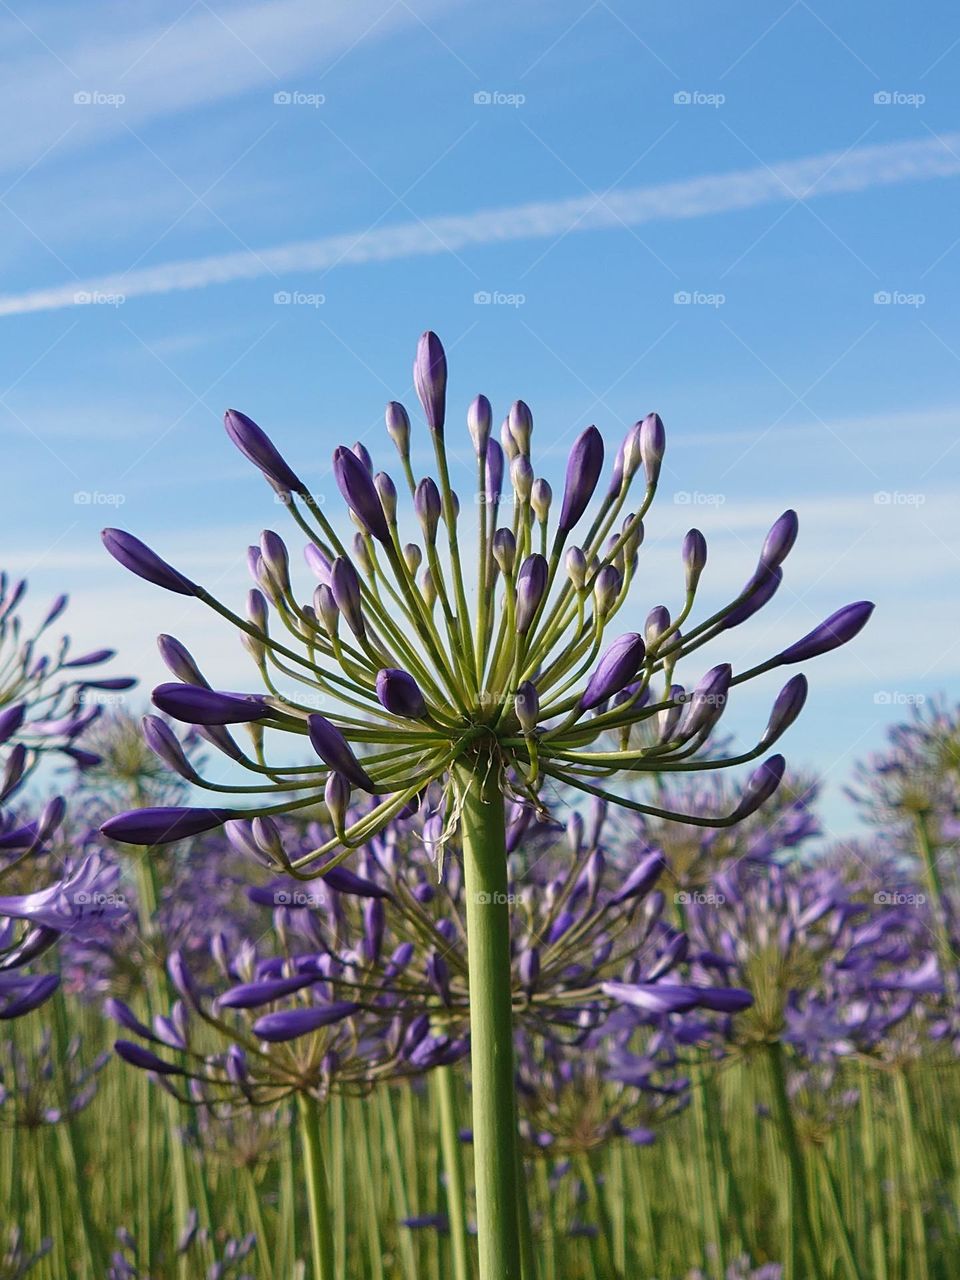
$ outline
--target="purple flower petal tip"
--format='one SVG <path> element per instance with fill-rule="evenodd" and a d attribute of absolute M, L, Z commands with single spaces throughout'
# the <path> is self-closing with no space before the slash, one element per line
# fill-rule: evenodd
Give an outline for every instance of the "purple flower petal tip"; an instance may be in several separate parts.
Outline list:
<path fill-rule="evenodd" d="M 120 529 L 108 528 L 102 531 L 101 536 L 105 548 L 120 564 L 141 578 L 174 593 L 191 596 L 198 595 L 199 587 L 166 562 L 136 537 Z"/>
<path fill-rule="evenodd" d="M 108 819 L 100 828 L 102 835 L 122 843 L 148 846 L 169 843 L 211 830 L 234 818 L 243 816 L 234 810 L 224 809 L 174 807 L 159 807 L 129 811 Z"/>

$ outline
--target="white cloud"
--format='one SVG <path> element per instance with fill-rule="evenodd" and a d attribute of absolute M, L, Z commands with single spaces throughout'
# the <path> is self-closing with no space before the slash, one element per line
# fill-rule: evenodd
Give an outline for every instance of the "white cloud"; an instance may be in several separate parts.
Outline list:
<path fill-rule="evenodd" d="M 591 196 L 492 209 L 464 215 L 451 215 L 266 248 L 181 261 L 0 297 L 0 316 L 70 307 L 79 293 L 123 294 L 125 298 L 199 288 L 274 274 L 328 270 L 334 266 L 448 253 L 476 246 L 532 239 L 554 238 L 570 232 L 700 217 L 777 203 L 960 174 L 960 133 L 942 137 L 852 149 L 774 165 L 608 193 L 602 200 Z"/>

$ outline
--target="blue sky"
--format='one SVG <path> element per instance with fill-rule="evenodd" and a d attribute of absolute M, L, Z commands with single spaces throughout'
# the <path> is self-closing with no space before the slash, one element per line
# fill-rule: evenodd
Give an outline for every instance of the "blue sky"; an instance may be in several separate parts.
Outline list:
<path fill-rule="evenodd" d="M 6 74 L 0 95 L 7 127 L 0 141 L 0 412 L 5 448 L 4 562 L 43 595 L 69 589 L 77 641 L 118 645 L 124 666 L 152 683 L 164 675 L 153 642 L 160 629 L 180 635 L 227 687 L 244 687 L 248 672 L 238 642 L 196 607 L 124 576 L 99 547 L 100 526 L 120 523 L 235 602 L 246 586 L 242 553 L 263 527 L 285 527 L 270 493 L 224 438 L 219 415 L 230 404 L 260 420 L 318 492 L 334 496 L 328 466 L 335 444 L 362 439 L 384 466 L 393 462 L 381 417 L 385 399 L 413 400 L 409 367 L 417 335 L 430 326 L 445 339 L 451 364 L 451 419 L 481 389 L 501 412 L 519 395 L 533 406 L 539 467 L 556 482 L 574 434 L 593 421 L 615 442 L 634 419 L 655 407 L 668 425 L 668 459 L 635 591 L 637 623 L 651 604 L 678 598 L 678 540 L 695 523 L 711 542 L 705 603 L 719 602 L 748 576 L 767 525 L 788 505 L 800 510 L 802 532 L 778 600 L 710 660 L 756 661 L 851 598 L 876 599 L 875 620 L 857 644 L 810 667 L 813 695 L 786 743 L 790 759 L 830 774 L 829 829 L 842 835 L 854 822 L 838 787 L 851 765 L 915 699 L 956 690 L 960 663 L 957 597 L 960 323 L 957 318 L 960 12 L 945 4 L 925 5 L 921 22 L 901 5 L 711 5 L 387 3 L 388 1 L 2 6 Z M 775 677 L 731 706 L 730 723 L 745 736 L 762 724 Z"/>

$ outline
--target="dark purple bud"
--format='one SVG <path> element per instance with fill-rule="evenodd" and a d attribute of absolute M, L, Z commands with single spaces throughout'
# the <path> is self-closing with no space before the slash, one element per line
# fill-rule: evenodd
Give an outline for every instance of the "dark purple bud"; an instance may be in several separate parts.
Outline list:
<path fill-rule="evenodd" d="M 353 1002 L 339 1001 L 327 1004 L 268 1014 L 258 1019 L 253 1025 L 252 1029 L 255 1035 L 262 1040 L 272 1043 L 288 1041 L 343 1020 L 356 1012 L 360 1006 Z"/>
<path fill-rule="evenodd" d="M 666 859 L 660 850 L 654 850 L 646 855 L 630 873 L 610 900 L 609 906 L 617 906 L 631 898 L 642 898 L 652 889 L 667 865 Z"/>
<path fill-rule="evenodd" d="M 616 1002 L 656 1015 L 687 1011 L 698 1005 L 698 990 L 695 986 L 664 983 L 644 983 L 630 984 L 619 982 L 606 982 L 601 984 L 601 991 Z"/>
<path fill-rule="evenodd" d="M 414 367 L 414 384 L 429 427 L 438 436 L 442 437 L 445 418 L 445 397 L 447 377 L 446 357 L 441 343 L 437 335 L 430 331 L 425 331 L 419 340 Z"/>
<path fill-rule="evenodd" d="M 500 570 L 507 578 L 512 575 L 516 559 L 516 539 L 511 529 L 501 527 L 496 530 L 492 539 L 492 557 Z"/>
<path fill-rule="evenodd" d="M 371 456 L 365 445 L 358 441 L 352 447 L 352 452 L 360 461 L 363 464 L 369 475 L 373 476 L 373 464 Z"/>
<path fill-rule="evenodd" d="M 149 1027 L 140 1021 L 126 1003 L 114 997 L 109 997 L 104 1003 L 104 1012 L 126 1030 L 150 1040 L 155 1038 Z"/>
<path fill-rule="evenodd" d="M 613 642 L 601 658 L 580 700 L 580 709 L 584 711 L 592 709 L 608 699 L 631 682 L 637 674 L 644 660 L 645 648 L 643 639 L 638 633 L 627 633 Z"/>
<path fill-rule="evenodd" d="M 665 430 L 660 416 L 656 413 L 650 413 L 641 421 L 638 439 L 641 458 L 646 472 L 648 485 L 656 485 L 665 451 Z"/>
<path fill-rule="evenodd" d="M 494 440 L 490 440 L 487 447 L 485 469 L 485 501 L 489 506 L 499 502 L 501 494 L 504 474 L 504 453 L 499 443 Z"/>
<path fill-rule="evenodd" d="M 260 547 L 262 560 L 270 575 L 282 591 L 290 591 L 289 562 L 289 554 L 286 546 L 281 537 L 271 530 L 266 530 L 261 534 Z"/>
<path fill-rule="evenodd" d="M 782 563 L 794 545 L 798 532 L 798 518 L 795 511 L 787 510 L 774 523 L 767 535 L 761 551 L 759 564 L 775 569 Z"/>
<path fill-rule="evenodd" d="M 278 493 L 305 492 L 305 486 L 290 468 L 267 436 L 255 422 L 240 411 L 228 410 L 224 416 L 224 423 L 229 437 L 246 458 L 259 468 Z"/>
<path fill-rule="evenodd" d="M 147 744 L 164 763 L 174 772 L 188 781 L 195 783 L 199 781 L 198 775 L 189 762 L 179 740 L 167 724 L 157 716 L 147 715 L 141 721 L 144 738 Z"/>
<path fill-rule="evenodd" d="M 549 569 L 546 559 L 537 552 L 526 557 L 521 566 L 517 577 L 515 627 L 517 633 L 521 635 L 525 634 L 533 622 L 545 594 Z"/>
<path fill-rule="evenodd" d="M 760 746 L 765 747 L 776 741 L 796 719 L 802 709 L 808 693 L 808 682 L 802 673 L 791 678 L 779 693 L 770 714 L 767 726 L 760 740 Z"/>
<path fill-rule="evenodd" d="M 410 435 L 410 426 L 409 417 L 403 405 L 398 402 L 391 401 L 386 405 L 385 416 L 386 429 L 397 449 L 401 459 L 405 460 L 409 458 Z"/>
<path fill-rule="evenodd" d="M 698 529 L 692 529 L 685 536 L 682 546 L 682 557 L 686 579 L 686 589 L 688 593 L 694 592 L 707 560 L 707 545 L 703 535 Z"/>
<path fill-rule="evenodd" d="M 518 963 L 518 970 L 521 983 L 525 988 L 530 989 L 535 985 L 540 971 L 540 959 L 539 950 L 534 946 L 523 950 L 520 955 Z"/>
<path fill-rule="evenodd" d="M 127 1063 L 140 1069 L 164 1075 L 181 1075 L 185 1074 L 182 1069 L 164 1060 L 149 1050 L 133 1042 L 118 1039 L 114 1044 L 114 1051 Z"/>
<path fill-rule="evenodd" d="M 679 728 L 679 735 L 684 738 L 691 738 L 712 728 L 724 710 L 727 701 L 732 673 L 731 664 L 719 664 L 707 672 L 698 683 L 689 698 Z"/>
<path fill-rule="evenodd" d="M 386 519 L 390 527 L 396 524 L 397 514 L 397 489 L 391 477 L 385 472 L 379 470 L 374 477 L 374 484 Z"/>
<path fill-rule="evenodd" d="M 27 709 L 26 704 L 19 704 L 6 708 L 0 715 L 0 744 L 6 743 L 21 727 L 24 721 Z"/>
<path fill-rule="evenodd" d="M 415 511 L 428 543 L 432 544 L 435 540 L 442 507 L 439 491 L 436 484 L 432 478 L 426 477 L 420 481 L 416 487 L 414 498 Z"/>
<path fill-rule="evenodd" d="M 518 686 L 515 696 L 514 703 L 516 715 L 524 734 L 532 734 L 536 728 L 540 710 L 540 702 L 538 692 L 533 682 L 528 680 L 523 682 Z"/>
<path fill-rule="evenodd" d="M 390 545 L 389 529 L 377 491 L 369 471 L 351 450 L 341 446 L 335 450 L 333 457 L 334 476 L 343 497 L 365 530 L 383 544 Z"/>
<path fill-rule="evenodd" d="M 593 590 L 595 605 L 600 617 L 605 618 L 613 608 L 620 594 L 623 584 L 623 576 L 618 568 L 611 564 L 603 566 L 594 581 Z"/>
<path fill-rule="evenodd" d="M 579 436 L 572 449 L 568 460 L 564 493 L 558 528 L 561 533 L 567 534 L 581 518 L 595 491 L 603 465 L 604 447 L 602 436 L 595 426 L 590 426 Z"/>
<path fill-rule="evenodd" d="M 157 686 L 152 692 L 152 700 L 157 708 L 175 719 L 191 724 L 221 725 L 250 722 L 262 719 L 270 715 L 270 708 L 266 706 L 262 696 L 214 691 L 203 687 L 170 682 Z"/>
<path fill-rule="evenodd" d="M 785 767 L 785 758 L 778 754 L 770 757 L 755 770 L 749 779 L 738 804 L 731 816 L 731 821 L 738 821 L 753 813 L 774 794 L 781 782 Z"/>
<path fill-rule="evenodd" d="M 245 1009 L 257 1008 L 303 989 L 322 979 L 319 973 L 308 973 L 287 977 L 276 978 L 241 984 L 229 989 L 216 999 L 219 1007 Z"/>
<path fill-rule="evenodd" d="M 356 759 L 349 745 L 340 730 L 322 715 L 314 714 L 308 718 L 309 738 L 316 752 L 328 767 L 342 774 L 347 780 L 360 789 L 370 793 L 375 792 L 375 785 Z"/>
<path fill-rule="evenodd" d="M 48 974 L 26 980 L 16 988 L 18 994 L 4 1004 L 0 1004 L 0 1020 L 12 1020 L 31 1012 L 44 1003 L 59 986 L 59 976 L 55 974 Z"/>
<path fill-rule="evenodd" d="M 361 640 L 365 635 L 365 626 L 361 606 L 361 583 L 352 562 L 344 555 L 335 559 L 331 568 L 331 591 L 336 604 L 354 635 Z"/>
<path fill-rule="evenodd" d="M 181 573 L 168 564 L 136 537 L 121 530 L 109 528 L 102 531 L 101 536 L 104 545 L 113 558 L 130 571 L 140 577 L 171 592 L 191 596 L 198 595 L 199 588 Z"/>
<path fill-rule="evenodd" d="M 749 1008 L 753 1003 L 753 998 L 749 991 L 735 988 L 694 988 L 697 992 L 697 1007 L 703 1008 L 722 1013 L 733 1014 Z"/>
<path fill-rule="evenodd" d="M 363 912 L 363 950 L 368 963 L 374 965 L 378 963 L 380 957 L 386 923 L 385 910 L 381 898 L 370 898 L 364 903 Z"/>
<path fill-rule="evenodd" d="M 645 622 L 645 636 L 648 647 L 653 647 L 661 635 L 669 629 L 671 621 L 669 612 L 664 605 L 659 605 L 651 609 Z"/>
<path fill-rule="evenodd" d="M 729 629 L 749 619 L 771 599 L 779 587 L 782 580 L 782 570 L 778 567 L 772 569 L 761 563 L 740 594 L 744 598 L 727 613 L 719 625 L 721 629 Z"/>
<path fill-rule="evenodd" d="M 231 819 L 243 816 L 234 810 L 205 808 L 161 807 L 136 810 L 120 814 L 104 822 L 100 829 L 105 836 L 123 843 L 148 846 L 168 843 L 196 835 L 220 826 Z"/>
<path fill-rule="evenodd" d="M 192 656 L 183 644 L 173 637 L 162 633 L 157 640 L 160 656 L 166 666 L 177 679 L 184 683 L 210 688 L 209 683 L 202 674 Z"/>
<path fill-rule="evenodd" d="M 230 758 L 238 762 L 244 762 L 244 754 L 227 731 L 223 726 L 208 725 L 198 727 L 198 733 L 205 740 L 209 742 Z"/>
<path fill-rule="evenodd" d="M 492 415 L 491 406 L 487 397 L 481 394 L 474 399 L 468 410 L 467 419 L 468 429 L 478 457 L 483 458 L 487 449 L 491 431 Z"/>
<path fill-rule="evenodd" d="M 345 827 L 350 798 L 350 784 L 342 774 L 334 770 L 329 775 L 325 784 L 324 797 L 335 831 L 340 833 Z"/>
<path fill-rule="evenodd" d="M 871 601 L 861 601 L 845 606 L 837 611 L 806 635 L 778 655 L 775 661 L 779 664 L 789 664 L 808 660 L 839 647 L 855 637 L 867 623 L 875 607 Z"/>
<path fill-rule="evenodd" d="M 116 651 L 108 648 L 101 648 L 76 657 L 62 664 L 65 669 L 72 669 L 95 665 L 108 661 L 115 656 Z"/>
<path fill-rule="evenodd" d="M 392 715 L 413 720 L 423 719 L 427 714 L 427 704 L 416 680 L 405 670 L 393 668 L 385 668 L 378 672 L 376 679 L 376 693 L 381 705 Z"/>

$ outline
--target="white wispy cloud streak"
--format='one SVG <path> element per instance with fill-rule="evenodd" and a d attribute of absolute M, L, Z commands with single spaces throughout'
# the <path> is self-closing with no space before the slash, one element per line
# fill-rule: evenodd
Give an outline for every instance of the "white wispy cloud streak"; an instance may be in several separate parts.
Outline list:
<path fill-rule="evenodd" d="M 673 182 L 554 201 L 545 201 L 406 222 L 261 249 L 183 260 L 0 297 L 0 316 L 71 307 L 96 294 L 122 294 L 125 298 L 210 287 L 267 275 L 327 271 L 338 266 L 452 253 L 474 247 L 522 240 L 551 239 L 575 232 L 689 219 L 762 206 L 960 174 L 960 132 L 934 138 L 830 152 L 793 161 Z"/>

